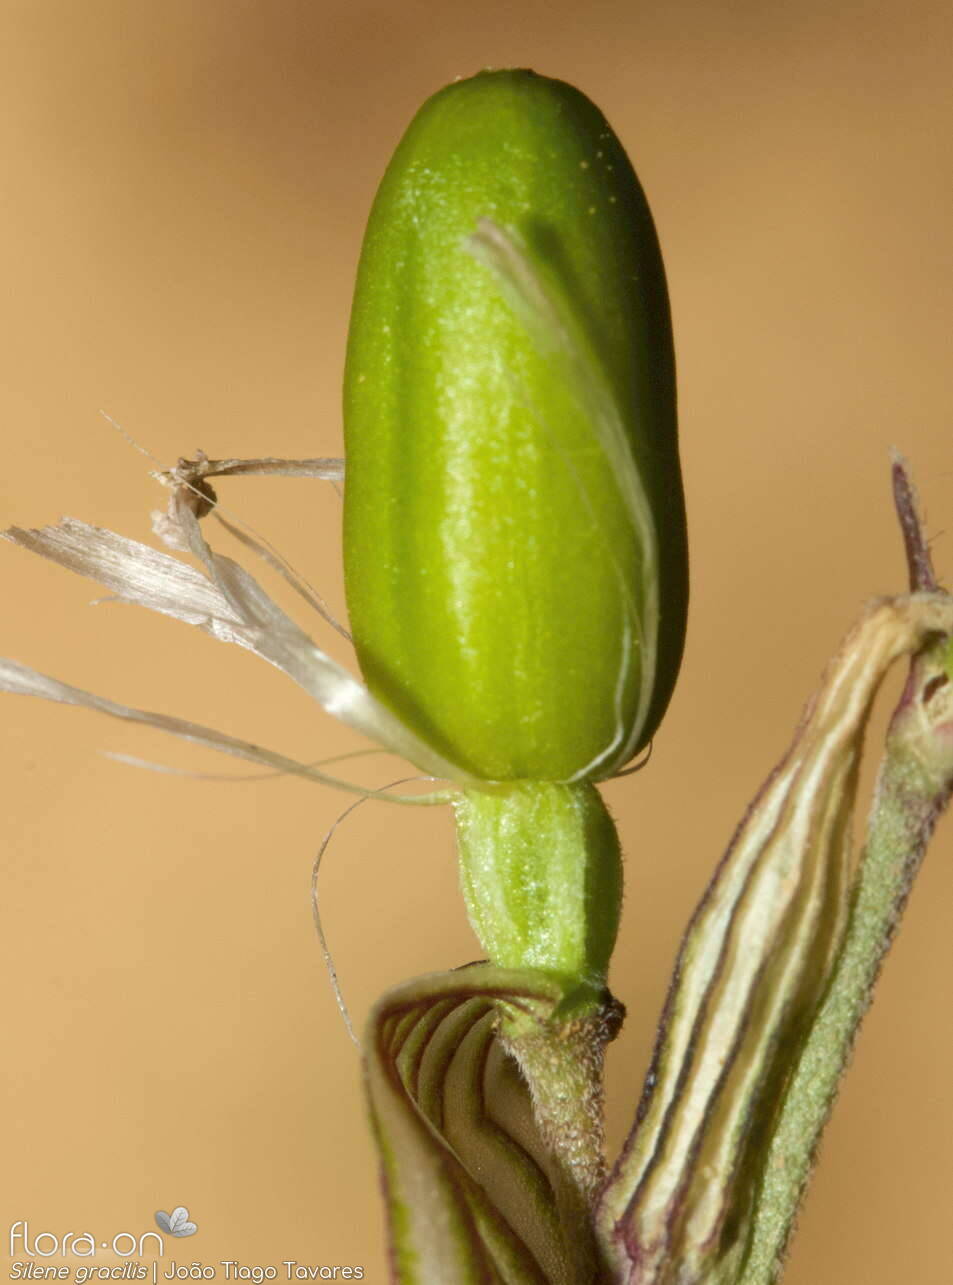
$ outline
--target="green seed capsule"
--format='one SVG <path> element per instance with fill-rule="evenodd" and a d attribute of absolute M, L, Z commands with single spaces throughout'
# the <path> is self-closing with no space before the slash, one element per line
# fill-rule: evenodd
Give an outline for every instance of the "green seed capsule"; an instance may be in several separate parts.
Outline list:
<path fill-rule="evenodd" d="M 443 755 L 478 779 L 571 781 L 606 777 L 649 740 L 668 702 L 681 657 L 687 593 L 684 515 L 677 453 L 673 351 L 664 271 L 648 205 L 622 147 L 598 109 L 574 87 L 524 71 L 489 72 L 451 85 L 428 101 L 411 124 L 382 181 L 366 232 L 351 320 L 345 386 L 346 457 L 345 564 L 348 607 L 360 665 L 370 690 Z"/>

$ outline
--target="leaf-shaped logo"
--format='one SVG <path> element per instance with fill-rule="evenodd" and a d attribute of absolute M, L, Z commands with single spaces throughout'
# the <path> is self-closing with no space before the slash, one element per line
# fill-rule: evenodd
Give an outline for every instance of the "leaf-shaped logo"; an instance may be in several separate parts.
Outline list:
<path fill-rule="evenodd" d="M 197 1230 L 197 1224 L 189 1220 L 189 1210 L 183 1206 L 176 1206 L 170 1214 L 160 1210 L 155 1213 L 155 1221 L 162 1231 L 177 1237 L 185 1237 L 193 1235 Z"/>

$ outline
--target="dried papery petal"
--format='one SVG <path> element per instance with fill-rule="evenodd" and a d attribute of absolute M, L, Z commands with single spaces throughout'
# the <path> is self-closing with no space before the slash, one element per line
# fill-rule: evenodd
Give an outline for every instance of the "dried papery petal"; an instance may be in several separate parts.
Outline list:
<path fill-rule="evenodd" d="M 604 1194 L 599 1214 L 600 1231 L 626 1285 L 685 1285 L 730 1277 L 751 1231 L 753 1193 L 760 1174 L 765 1136 L 830 972 L 844 926 L 848 843 L 863 732 L 873 697 L 886 668 L 898 657 L 916 651 L 930 634 L 953 631 L 953 600 L 938 594 L 917 594 L 872 605 L 831 663 L 790 750 L 756 798 L 693 919 L 683 944 L 637 1123 Z"/>
<path fill-rule="evenodd" d="M 206 567 L 209 579 L 177 559 L 116 534 L 72 519 L 38 530 L 9 529 L 5 538 L 106 586 L 121 601 L 141 605 L 200 627 L 222 641 L 237 643 L 279 668 L 302 686 L 325 710 L 389 750 L 412 761 L 430 775 L 446 778 L 462 775 L 456 767 L 440 757 L 369 693 L 364 685 L 322 650 L 278 607 L 251 576 L 230 559 L 214 554 L 206 543 L 189 500 L 190 493 L 184 486 L 173 493 L 174 517 L 186 545 Z"/>
<path fill-rule="evenodd" d="M 257 538 L 222 516 L 220 512 L 215 512 L 216 519 L 229 534 L 263 561 L 282 577 L 303 600 L 348 642 L 352 641 L 350 633 L 336 618 L 321 595 L 310 585 L 278 554 L 265 542 Z"/>
<path fill-rule="evenodd" d="M 198 450 L 194 459 L 181 457 L 172 469 L 155 472 L 151 475 L 161 484 L 172 491 L 167 515 L 154 514 L 154 528 L 172 547 L 180 548 L 175 507 L 177 497 L 184 494 L 197 518 L 205 517 L 217 504 L 217 496 L 208 479 L 212 477 L 266 475 L 316 478 L 338 483 L 344 480 L 344 460 L 339 458 L 296 460 L 271 458 L 210 460 L 204 451 Z"/>
<path fill-rule="evenodd" d="M 199 523 L 182 490 L 175 493 L 177 519 L 193 554 L 203 562 L 212 580 L 247 626 L 254 652 L 283 670 L 313 696 L 325 710 L 385 748 L 415 764 L 430 775 L 465 782 L 472 779 L 457 766 L 441 756 L 368 691 L 364 685 L 324 652 L 268 597 L 253 578 L 231 559 L 213 553 L 205 540 Z"/>
<path fill-rule="evenodd" d="M 384 794 L 321 772 L 315 767 L 188 720 L 128 707 L 67 684 L 9 659 L 0 658 L 0 690 L 15 695 L 29 695 L 56 702 L 90 709 L 125 721 L 150 726 L 196 744 L 289 774 L 301 776 L 314 781 L 370 797 L 378 797 L 404 803 L 448 802 L 451 796 L 446 792 L 408 797 Z"/>
<path fill-rule="evenodd" d="M 189 549 L 180 525 L 177 509 L 178 497 L 183 498 L 195 516 L 200 519 L 211 512 L 230 534 L 285 579 L 300 597 L 350 643 L 351 635 L 337 620 L 320 594 L 294 570 L 285 558 L 266 541 L 241 524 L 230 522 L 223 515 L 216 493 L 208 482 L 208 477 L 262 475 L 299 476 L 342 482 L 344 477 L 344 459 L 291 460 L 274 458 L 211 460 L 200 450 L 194 460 L 181 458 L 173 469 L 154 474 L 156 479 L 173 492 L 166 512 L 156 511 L 152 514 L 153 530 L 169 547 L 180 551 Z"/>
<path fill-rule="evenodd" d="M 248 645 L 242 638 L 241 619 L 217 587 L 202 573 L 178 559 L 111 531 L 90 525 L 77 519 L 65 517 L 57 525 L 36 529 L 10 528 L 0 536 L 104 586 L 120 601 L 139 605 L 197 626 L 223 640 Z"/>
<path fill-rule="evenodd" d="M 247 459 L 231 458 L 218 460 L 210 459 L 203 451 L 198 451 L 194 460 L 181 458 L 173 469 L 154 474 L 158 480 L 174 489 L 184 485 L 194 485 L 208 477 L 223 476 L 293 476 L 343 482 L 345 474 L 345 461 L 338 457 L 328 457 L 296 460 L 272 457 Z"/>

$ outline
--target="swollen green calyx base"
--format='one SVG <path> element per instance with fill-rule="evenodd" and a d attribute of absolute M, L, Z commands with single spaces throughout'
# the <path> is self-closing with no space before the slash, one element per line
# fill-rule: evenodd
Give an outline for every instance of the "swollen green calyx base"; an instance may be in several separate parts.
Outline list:
<path fill-rule="evenodd" d="M 456 808 L 462 888 L 472 926 L 492 963 L 507 968 L 532 968 L 558 976 L 569 997 L 573 991 L 602 995 L 619 924 L 622 888 L 621 857 L 616 828 L 596 788 L 588 784 L 568 785 L 540 782 L 523 782 L 490 790 L 468 790 Z"/>

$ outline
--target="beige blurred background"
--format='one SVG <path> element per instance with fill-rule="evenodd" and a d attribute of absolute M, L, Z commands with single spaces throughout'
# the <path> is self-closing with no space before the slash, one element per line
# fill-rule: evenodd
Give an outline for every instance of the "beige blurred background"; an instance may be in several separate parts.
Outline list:
<path fill-rule="evenodd" d="M 905 587 L 888 488 L 888 448 L 896 443 L 911 457 L 926 505 L 939 569 L 953 579 L 950 335 L 953 262 L 951 15 L 947 3 L 612 3 L 365 3 L 4 0 L 0 7 L 0 242 L 3 257 L 0 361 L 1 523 L 39 524 L 69 513 L 144 540 L 159 493 L 142 458 L 98 416 L 103 407 L 165 465 L 199 445 L 214 455 L 314 455 L 340 452 L 339 388 L 351 283 L 366 211 L 391 150 L 417 105 L 444 82 L 487 65 L 525 65 L 575 82 L 599 102 L 632 154 L 656 214 L 670 277 L 680 369 L 683 455 L 693 558 L 693 601 L 684 674 L 649 771 L 607 789 L 628 849 L 628 896 L 613 985 L 630 1009 L 611 1067 L 611 1127 L 618 1140 L 633 1109 L 679 932 L 746 802 L 781 751 L 823 664 L 867 596 Z M 147 774 L 102 757 L 110 749 L 206 772 L 244 772 L 229 761 L 82 712 L 2 697 L 4 1070 L 9 1079 L 0 1192 L 0 1245 L 17 1218 L 39 1231 L 145 1232 L 155 1209 L 187 1204 L 200 1232 L 168 1249 L 165 1262 L 363 1264 L 367 1281 L 385 1282 L 382 1224 L 355 1054 L 331 998 L 311 925 L 308 886 L 313 853 L 348 799 L 296 781 L 221 783 Z M 946 1285 L 953 1276 L 948 1210 L 953 1176 L 953 829 L 945 823 L 930 854 L 835 1117 L 785 1280 L 792 1285 Z M 0 549 L 1 652 L 120 701 L 183 715 L 308 759 L 358 745 L 276 672 L 179 624 L 119 606 L 88 607 L 96 588 L 11 547 Z M 356 1020 L 388 984 L 477 955 L 457 894 L 448 817 L 372 804 L 350 817 L 333 841 L 323 879 L 323 914 Z M 225 506 L 255 524 L 339 605 L 339 497 L 319 482 L 249 479 L 221 486 Z M 393 765 L 368 764 L 368 781 L 401 774 Z"/>

